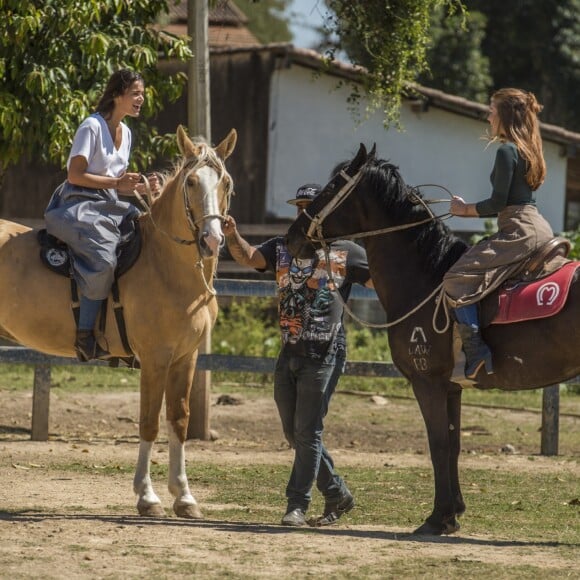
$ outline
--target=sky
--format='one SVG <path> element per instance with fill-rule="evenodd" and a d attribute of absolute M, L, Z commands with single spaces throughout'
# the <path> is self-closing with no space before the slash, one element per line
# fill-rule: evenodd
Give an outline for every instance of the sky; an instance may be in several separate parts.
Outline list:
<path fill-rule="evenodd" d="M 322 25 L 326 8 L 323 0 L 292 0 L 289 5 L 287 12 L 290 22 L 290 28 L 294 36 L 293 44 L 297 47 L 302 48 L 312 48 L 316 43 L 318 34 L 312 29 Z"/>

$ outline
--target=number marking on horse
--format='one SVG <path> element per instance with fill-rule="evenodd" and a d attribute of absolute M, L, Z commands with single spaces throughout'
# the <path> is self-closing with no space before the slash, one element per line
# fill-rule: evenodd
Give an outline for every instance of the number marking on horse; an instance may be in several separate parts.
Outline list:
<path fill-rule="evenodd" d="M 431 349 L 431 345 L 427 341 L 425 333 L 422 327 L 415 327 L 411 335 L 408 353 L 415 367 L 418 371 L 424 372 L 429 370 L 429 358 Z"/>

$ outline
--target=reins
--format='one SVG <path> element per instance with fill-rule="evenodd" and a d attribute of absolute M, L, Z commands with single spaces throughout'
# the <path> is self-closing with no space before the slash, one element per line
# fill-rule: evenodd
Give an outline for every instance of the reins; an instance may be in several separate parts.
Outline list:
<path fill-rule="evenodd" d="M 444 298 L 443 283 L 439 284 L 425 299 L 404 315 L 393 321 L 385 323 L 374 323 L 363 320 L 355 314 L 342 297 L 334 280 L 330 265 L 330 244 L 335 241 L 342 240 L 352 240 L 404 230 L 428 223 L 437 219 L 448 219 L 453 214 L 447 213 L 437 217 L 429 208 L 429 204 L 447 203 L 453 198 L 452 194 L 446 187 L 436 184 L 424 184 L 412 187 L 410 192 L 407 196 L 412 203 L 416 205 L 421 204 L 430 216 L 420 221 L 342 236 L 326 238 L 322 235 L 322 226 L 324 219 L 342 204 L 360 180 L 360 175 L 366 164 L 351 178 L 345 174 L 347 182 L 330 202 L 313 218 L 307 212 L 303 211 L 312 222 L 305 236 L 313 243 L 321 243 L 325 256 L 328 279 L 345 311 L 360 324 L 367 327 L 388 329 L 402 322 L 417 312 L 434 297 L 437 296 L 433 319 L 433 328 L 436 333 L 443 334 L 450 328 L 450 318 L 447 302 Z M 420 194 L 420 187 L 437 187 L 445 191 L 449 194 L 450 199 L 424 199 Z M 436 324 L 437 316 L 442 303 L 445 317 L 444 327 L 440 329 Z M 312 236 L 312 232 L 316 232 L 317 237 Z M 331 202 L 338 197 L 336 204 Z"/>
<path fill-rule="evenodd" d="M 419 221 L 367 231 L 341 236 L 326 238 L 322 235 L 322 225 L 323 221 L 339 204 L 333 204 L 330 211 L 321 212 L 313 218 L 305 211 L 303 212 L 312 221 L 306 236 L 311 242 L 320 243 L 325 242 L 329 243 L 340 240 L 354 240 L 372 236 L 400 231 L 423 225 L 437 219 L 445 220 L 450 218 L 453 214 L 447 213 L 437 216 L 433 213 L 429 206 L 438 203 L 449 203 L 451 199 L 424 199 L 416 193 L 422 187 L 437 187 L 447 192 L 452 199 L 452 193 L 443 186 L 435 184 L 422 184 L 411 188 L 411 192 L 407 196 L 413 205 L 422 205 L 429 215 L 429 217 Z M 342 198 L 340 201 L 341 204 L 349 193 L 350 194 L 355 183 Z M 317 237 L 310 235 L 311 230 L 316 230 Z M 323 210 L 327 208 L 331 204 L 327 204 Z"/>

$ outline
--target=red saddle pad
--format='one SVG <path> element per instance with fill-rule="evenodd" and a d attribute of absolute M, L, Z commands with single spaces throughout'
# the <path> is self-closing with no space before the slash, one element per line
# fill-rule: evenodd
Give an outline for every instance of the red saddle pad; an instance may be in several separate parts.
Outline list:
<path fill-rule="evenodd" d="M 533 282 L 518 284 L 512 287 L 501 290 L 499 294 L 499 303 L 497 312 L 491 324 L 505 324 L 552 316 L 558 313 L 565 304 L 573 275 L 576 270 L 580 265 L 580 261 L 574 261 L 566 264 L 560 269 L 549 276 Z"/>

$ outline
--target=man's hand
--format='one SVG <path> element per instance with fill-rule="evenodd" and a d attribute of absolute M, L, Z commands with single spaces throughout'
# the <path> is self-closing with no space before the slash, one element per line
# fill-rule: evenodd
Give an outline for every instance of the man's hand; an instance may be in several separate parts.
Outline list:
<path fill-rule="evenodd" d="M 237 233 L 237 225 L 235 219 L 231 215 L 227 215 L 224 219 L 222 226 L 222 232 L 226 238 L 233 236 Z"/>
<path fill-rule="evenodd" d="M 235 219 L 230 214 L 224 218 L 222 225 L 222 231 L 225 237 L 227 246 L 231 255 L 237 263 L 257 269 L 266 269 L 267 265 L 265 258 L 256 248 L 252 246 L 245 240 L 241 236 L 238 231 Z"/>

